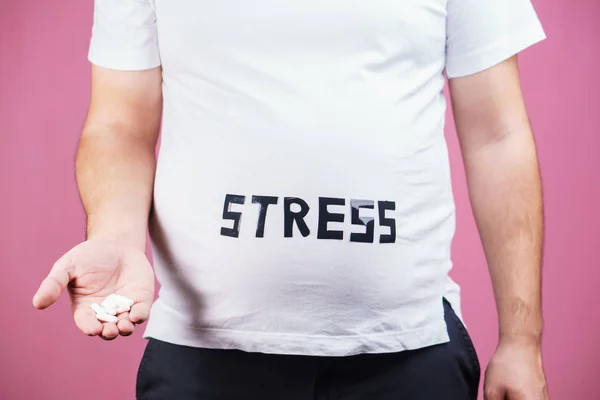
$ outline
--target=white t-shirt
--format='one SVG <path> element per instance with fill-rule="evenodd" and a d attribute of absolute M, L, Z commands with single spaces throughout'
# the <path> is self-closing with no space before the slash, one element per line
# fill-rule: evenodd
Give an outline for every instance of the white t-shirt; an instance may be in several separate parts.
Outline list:
<path fill-rule="evenodd" d="M 458 287 L 447 275 L 451 267 L 450 247 L 456 221 L 448 158 L 443 132 L 446 104 L 442 91 L 445 72 L 450 78 L 473 74 L 501 62 L 546 37 L 529 0 L 377 0 L 369 1 L 97 0 L 89 58 L 96 65 L 118 70 L 142 70 L 162 65 L 164 105 L 162 140 L 157 170 L 151 228 L 156 272 L 161 288 L 144 335 L 182 345 L 273 353 L 338 356 L 415 349 L 448 341 L 442 298 L 447 297 L 460 314 Z"/>

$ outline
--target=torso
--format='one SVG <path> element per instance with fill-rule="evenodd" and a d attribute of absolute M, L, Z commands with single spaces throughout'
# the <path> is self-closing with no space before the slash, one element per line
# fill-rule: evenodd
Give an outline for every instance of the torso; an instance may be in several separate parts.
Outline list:
<path fill-rule="evenodd" d="M 400 0 L 301 2 L 155 0 L 164 84 L 163 134 L 155 187 L 154 242 L 156 271 L 162 287 L 147 334 L 170 335 L 171 342 L 212 347 L 233 347 L 251 351 L 333 355 L 403 350 L 446 341 L 442 300 L 448 290 L 451 240 L 454 232 L 454 212 L 447 151 L 443 133 L 446 106 L 442 91 L 444 85 L 446 0 Z M 174 334 L 161 331 L 160 324 L 181 324 Z M 189 297 L 191 292 L 200 294 L 196 302 Z"/>

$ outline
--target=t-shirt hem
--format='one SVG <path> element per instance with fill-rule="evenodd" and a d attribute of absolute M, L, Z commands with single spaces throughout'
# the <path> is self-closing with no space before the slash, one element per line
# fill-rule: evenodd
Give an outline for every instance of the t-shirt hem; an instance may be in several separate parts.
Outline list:
<path fill-rule="evenodd" d="M 91 47 L 88 53 L 88 61 L 97 66 L 113 70 L 132 71 L 138 71 L 147 70 L 161 66 L 161 61 L 159 55 L 148 55 L 138 52 L 119 53 L 113 49 L 109 50 L 102 50 L 95 47 Z"/>
<path fill-rule="evenodd" d="M 159 302 L 154 304 L 151 316 L 143 336 L 146 339 L 152 338 L 178 345 L 201 348 L 236 350 L 259 353 L 313 356 L 348 356 L 369 353 L 390 353 L 417 349 L 449 342 L 449 338 L 446 324 L 443 318 L 416 329 L 361 335 L 343 336 L 310 335 L 289 333 L 261 332 L 252 332 L 222 329 L 217 329 L 190 327 Z"/>
<path fill-rule="evenodd" d="M 495 43 L 485 48 L 476 50 L 461 56 L 454 56 L 454 60 L 448 60 L 446 68 L 446 75 L 449 79 L 462 77 L 481 72 L 509 59 L 530 47 L 546 39 L 545 31 L 540 27 L 536 29 L 515 32 L 504 40 Z"/>

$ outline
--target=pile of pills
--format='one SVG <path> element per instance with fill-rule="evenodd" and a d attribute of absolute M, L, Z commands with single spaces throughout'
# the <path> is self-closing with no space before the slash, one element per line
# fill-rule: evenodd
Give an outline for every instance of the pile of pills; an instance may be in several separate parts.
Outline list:
<path fill-rule="evenodd" d="M 100 321 L 105 322 L 116 323 L 118 320 L 117 315 L 129 311 L 134 302 L 134 301 L 124 296 L 116 294 L 111 294 L 103 300 L 101 304 L 95 303 L 91 304 L 91 308 L 96 314 L 96 318 Z"/>

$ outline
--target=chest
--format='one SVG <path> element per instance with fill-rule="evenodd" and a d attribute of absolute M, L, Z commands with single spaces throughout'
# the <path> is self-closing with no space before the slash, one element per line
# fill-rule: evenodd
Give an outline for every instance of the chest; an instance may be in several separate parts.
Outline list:
<path fill-rule="evenodd" d="M 340 57 L 350 57 L 373 52 L 389 57 L 409 56 L 416 60 L 438 57 L 445 47 L 446 0 L 247 0 L 154 0 L 159 30 L 159 39 L 163 58 L 181 57 L 181 53 L 204 55 L 217 55 L 233 58 L 250 54 L 273 54 L 300 62 L 307 56 L 315 58 Z"/>

